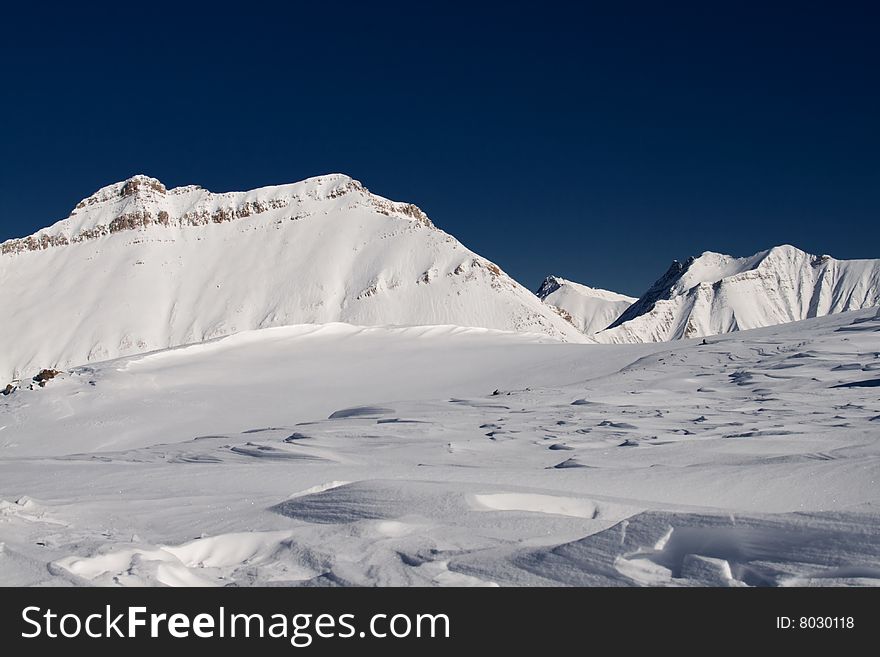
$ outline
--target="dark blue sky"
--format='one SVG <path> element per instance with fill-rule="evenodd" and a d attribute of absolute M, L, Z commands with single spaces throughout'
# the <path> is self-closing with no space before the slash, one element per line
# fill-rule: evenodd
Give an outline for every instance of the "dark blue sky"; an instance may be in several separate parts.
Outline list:
<path fill-rule="evenodd" d="M 253 1 L 234 8 L 186 3 L 122 3 L 96 10 L 81 4 L 4 9 L 0 93 L 0 240 L 28 234 L 65 216 L 76 202 L 99 187 L 143 171 L 172 186 L 195 183 L 216 191 L 253 188 L 335 171 L 351 174 L 380 195 L 418 203 L 443 228 L 533 289 L 548 272 L 632 294 L 639 294 L 675 259 L 709 249 L 743 255 L 783 242 L 841 257 L 880 257 L 880 21 L 872 3 L 673 2 L 533 3 L 263 3 Z"/>

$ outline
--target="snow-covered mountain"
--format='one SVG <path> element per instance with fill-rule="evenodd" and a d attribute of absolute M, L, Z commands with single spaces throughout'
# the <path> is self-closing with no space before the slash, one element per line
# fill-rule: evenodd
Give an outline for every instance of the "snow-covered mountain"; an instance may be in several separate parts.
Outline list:
<path fill-rule="evenodd" d="M 348 176 L 333 174 L 247 192 L 213 193 L 196 186 L 168 189 L 158 180 L 140 175 L 103 188 L 79 203 L 69 217 L 29 237 L 0 243 L 0 381 L 32 375 L 42 368 L 60 368 L 209 339 L 249 329 L 304 323 L 343 322 L 362 325 L 456 325 L 542 333 L 561 340 L 586 341 L 579 331 L 497 267 L 433 225 L 419 207 L 379 197 Z"/>
<path fill-rule="evenodd" d="M 880 260 L 838 260 L 826 255 L 816 256 L 784 244 L 742 259 L 708 251 L 683 263 L 675 261 L 667 272 L 608 328 L 592 337 L 601 342 L 651 342 L 713 335 L 767 326 L 875 306 L 880 302 Z"/>
<path fill-rule="evenodd" d="M 547 276 L 537 291 L 537 296 L 547 304 L 553 307 L 583 333 L 590 335 L 609 327 L 621 314 L 635 302 L 635 298 L 602 289 L 594 288 L 567 280 L 556 276 Z"/>

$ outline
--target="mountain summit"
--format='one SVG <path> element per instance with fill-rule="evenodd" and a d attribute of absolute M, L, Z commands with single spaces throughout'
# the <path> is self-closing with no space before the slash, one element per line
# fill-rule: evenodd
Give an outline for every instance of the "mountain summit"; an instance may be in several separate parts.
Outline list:
<path fill-rule="evenodd" d="M 547 276 L 536 293 L 543 302 L 555 309 L 585 334 L 591 335 L 606 328 L 637 300 L 633 297 L 576 283 L 557 276 Z"/>
<path fill-rule="evenodd" d="M 0 345 L 0 380 L 29 376 L 44 368 L 59 368 L 201 341 L 249 329 L 295 324 L 342 322 L 360 325 L 456 325 L 546 334 L 558 340 L 585 341 L 584 335 L 494 265 L 436 227 L 418 207 L 377 196 L 348 176 L 335 174 L 244 192 L 213 193 L 194 185 L 169 189 L 158 180 L 141 174 L 101 189 L 79 202 L 68 217 L 30 236 L 0 243 Z"/>
<path fill-rule="evenodd" d="M 86 241 L 122 231 L 158 226 L 169 227 L 189 227 L 224 223 L 287 208 L 308 205 L 309 201 L 328 201 L 353 193 L 357 195 L 362 204 L 388 216 L 396 216 L 416 222 L 426 227 L 434 227 L 426 215 L 414 204 L 396 203 L 370 193 L 361 183 L 341 174 L 333 174 L 309 179 L 300 183 L 262 188 L 251 191 L 216 194 L 194 185 L 169 189 L 157 179 L 141 175 L 104 187 L 78 203 L 67 218 L 26 238 L 9 240 L 0 244 L 0 255 L 39 250 Z"/>
<path fill-rule="evenodd" d="M 712 335 L 767 326 L 874 306 L 880 303 L 880 260 L 838 260 L 826 255 L 813 255 L 789 245 L 781 245 L 742 259 L 709 251 L 683 262 L 677 262 L 608 328 L 592 337 L 601 342 L 653 342 Z"/>

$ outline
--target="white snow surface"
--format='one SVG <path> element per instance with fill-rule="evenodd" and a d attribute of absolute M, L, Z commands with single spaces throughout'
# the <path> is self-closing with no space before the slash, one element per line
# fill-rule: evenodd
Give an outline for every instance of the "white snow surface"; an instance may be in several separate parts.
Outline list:
<path fill-rule="evenodd" d="M 637 299 L 619 293 L 591 287 L 556 276 L 550 276 L 545 279 L 537 294 L 546 304 L 558 309 L 576 327 L 584 334 L 591 335 L 608 327 Z"/>
<path fill-rule="evenodd" d="M 826 255 L 816 256 L 785 244 L 742 259 L 708 251 L 671 270 L 610 328 L 592 336 L 597 341 L 609 343 L 653 342 L 714 335 L 790 322 L 875 306 L 880 302 L 880 260 L 838 260 Z"/>
<path fill-rule="evenodd" d="M 455 325 L 542 333 L 561 340 L 584 342 L 586 337 L 494 265 L 436 227 L 417 207 L 376 196 L 348 176 L 335 174 L 253 191 L 215 194 L 194 186 L 167 190 L 158 180 L 141 175 L 104 188 L 82 201 L 67 218 L 27 238 L 5 241 L 0 248 L 0 382 L 29 377 L 44 368 L 62 368 L 201 341 L 247 330 L 285 325 L 342 322 L 360 325 Z"/>
<path fill-rule="evenodd" d="M 880 584 L 880 441 L 880 312 L 863 310 L 700 340 L 624 345 L 564 344 L 544 335 L 447 326 L 395 328 L 335 324 L 262 329 L 199 344 L 76 367 L 40 387 L 0 396 L 0 585 L 480 585 L 775 586 Z"/>

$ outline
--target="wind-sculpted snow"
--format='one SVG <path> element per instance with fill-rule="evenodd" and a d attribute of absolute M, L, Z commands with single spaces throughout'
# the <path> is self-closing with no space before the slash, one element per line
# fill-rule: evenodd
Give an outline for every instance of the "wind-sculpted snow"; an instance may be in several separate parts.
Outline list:
<path fill-rule="evenodd" d="M 241 192 L 215 194 L 195 186 L 167 189 L 158 180 L 140 176 L 106 187 L 81 202 L 69 217 L 27 238 L 3 242 L 0 252 L 0 389 L 13 379 L 27 380 L 44 368 L 59 369 L 211 339 L 253 329 L 297 324 L 426 325 L 448 324 L 540 333 L 562 340 L 586 342 L 584 335 L 498 268 L 434 226 L 417 206 L 382 199 L 345 175 L 327 175 L 298 183 Z"/>
<path fill-rule="evenodd" d="M 709 252 L 681 263 L 677 262 L 639 299 L 619 316 L 608 328 L 591 337 L 601 342 L 617 343 L 648 342 L 707 336 L 768 326 L 880 305 L 880 260 L 837 260 L 828 256 L 815 256 L 790 246 L 778 246 L 745 259 Z"/>
<path fill-rule="evenodd" d="M 707 339 L 635 345 L 563 345 L 542 336 L 450 327 L 360 328 L 341 325 L 284 327 L 239 334 L 213 342 L 78 368 L 32 390 L 22 388 L 0 399 L 0 584 L 165 585 L 566 585 L 761 586 L 880 585 L 878 396 L 871 384 L 880 373 L 880 315 L 869 309 Z"/>

